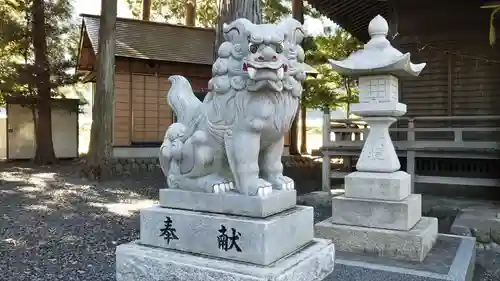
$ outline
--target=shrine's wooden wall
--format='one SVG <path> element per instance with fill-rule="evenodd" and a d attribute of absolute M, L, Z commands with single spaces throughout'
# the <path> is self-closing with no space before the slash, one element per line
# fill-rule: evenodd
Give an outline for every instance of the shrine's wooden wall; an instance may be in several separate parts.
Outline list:
<path fill-rule="evenodd" d="M 170 85 L 167 77 L 177 74 L 182 75 L 189 79 L 195 92 L 200 92 L 207 87 L 211 74 L 211 66 L 167 63 L 155 63 L 129 59 L 117 58 L 115 81 L 115 99 L 114 132 L 113 145 L 118 146 L 145 145 L 157 145 L 162 142 L 167 127 L 172 124 L 174 115 L 167 103 L 167 95 Z"/>
<path fill-rule="evenodd" d="M 455 1 L 447 0 L 441 1 L 424 0 L 420 1 L 402 1 L 398 4 L 396 16 L 392 18 L 392 26 L 397 28 L 398 35 L 395 39 L 395 45 L 404 52 L 412 52 L 412 62 L 426 62 L 427 66 L 419 77 L 404 79 L 401 84 L 401 97 L 403 102 L 407 104 L 408 110 L 407 116 L 457 116 L 498 115 L 500 106 L 500 49 L 489 45 L 489 29 L 490 9 L 481 9 L 476 1 Z"/>
<path fill-rule="evenodd" d="M 157 63 L 118 57 L 116 63 L 115 86 L 115 109 L 113 132 L 113 146 L 155 146 L 160 144 L 163 140 L 165 132 L 169 125 L 173 123 L 174 114 L 167 103 L 167 95 L 170 85 L 168 77 L 172 75 L 182 75 L 189 79 L 195 93 L 205 92 L 211 75 L 211 66 L 167 63 L 163 62 Z M 285 146 L 289 146 L 290 138 L 288 133 L 285 137 Z"/>

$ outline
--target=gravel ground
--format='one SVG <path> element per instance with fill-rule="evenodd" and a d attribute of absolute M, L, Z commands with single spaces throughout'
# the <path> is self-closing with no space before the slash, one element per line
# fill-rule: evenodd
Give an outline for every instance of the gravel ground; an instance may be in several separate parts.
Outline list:
<path fill-rule="evenodd" d="M 158 188 L 163 187 L 163 180 L 159 177 L 135 179 L 131 178 L 97 184 L 80 179 L 74 172 L 74 165 L 65 164 L 57 167 L 36 168 L 24 163 L 21 168 L 5 164 L 0 164 L 0 244 L 0 280 L 17 281 L 25 280 L 36 281 L 75 280 L 110 281 L 115 280 L 114 253 L 116 245 L 137 239 L 139 226 L 138 209 L 156 203 Z M 477 255 L 476 273 L 474 281 L 500 281 L 500 254 L 484 251 Z M 315 220 L 319 221 L 331 216 L 331 208 L 319 207 L 315 211 Z"/>
<path fill-rule="evenodd" d="M 0 169 L 0 224 L 0 280 L 13 281 L 97 280 L 102 281 L 115 280 L 114 265 L 114 252 L 115 246 L 138 238 L 139 220 L 136 210 L 154 203 L 153 191 L 159 187 L 154 185 L 155 180 L 146 179 L 141 182 L 131 179 L 104 183 L 96 185 L 73 176 L 68 166 L 59 168 L 13 169 Z M 62 171 L 54 176 L 54 170 Z"/>

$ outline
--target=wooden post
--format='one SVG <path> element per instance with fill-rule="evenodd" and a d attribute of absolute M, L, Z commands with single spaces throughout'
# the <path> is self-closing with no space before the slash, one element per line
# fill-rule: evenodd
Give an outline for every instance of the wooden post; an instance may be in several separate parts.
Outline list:
<path fill-rule="evenodd" d="M 411 175 L 410 176 L 410 180 L 411 190 L 412 194 L 414 192 L 415 174 L 415 168 L 416 154 L 414 150 L 407 150 L 406 153 L 406 158 L 407 162 L 406 167 L 406 172 Z M 415 133 L 414 128 L 415 126 L 413 118 L 408 120 L 408 125 L 407 142 L 409 147 L 414 147 L 413 143 L 415 142 Z"/>
<path fill-rule="evenodd" d="M 369 133 L 369 129 L 367 124 L 364 124 L 363 129 L 363 135 L 362 139 L 364 142 L 367 138 Z"/>
<path fill-rule="evenodd" d="M 453 57 L 450 53 L 446 53 L 447 59 L 447 88 L 447 102 L 448 102 L 447 106 L 447 110 L 448 116 L 453 116 L 453 70 L 454 72 L 453 65 Z M 451 126 L 453 122 L 449 121 L 449 126 Z"/>
<path fill-rule="evenodd" d="M 298 146 L 298 126 L 299 114 L 296 114 L 291 127 L 290 132 L 290 155 L 296 155 L 300 154 Z M 304 7 L 303 0 L 292 0 L 292 14 L 293 18 L 303 24 L 304 22 Z M 302 108 L 299 103 L 297 111 Z M 306 130 L 302 130 L 303 132 Z M 301 137 L 304 138 L 305 136 Z M 302 125 L 305 126 L 305 124 Z"/>
<path fill-rule="evenodd" d="M 301 144 L 300 151 L 302 154 L 306 154 L 308 153 L 307 148 L 307 123 L 306 125 L 307 119 L 307 109 L 305 106 L 301 105 L 300 109 L 301 129 Z"/>
<path fill-rule="evenodd" d="M 330 175 L 330 158 L 329 153 L 325 151 L 325 147 L 329 145 L 331 140 L 330 139 L 330 115 L 329 108 L 325 107 L 323 110 L 323 118 L 322 141 L 322 150 L 323 155 L 322 170 L 322 191 L 329 192 L 331 188 Z"/>
<path fill-rule="evenodd" d="M 151 0 L 143 0 L 142 18 L 142 20 L 148 21 L 150 20 L 151 4 Z M 108 1 L 106 0 L 101 0 L 104 1 Z"/>
<path fill-rule="evenodd" d="M 195 26 L 196 20 L 196 0 L 185 0 L 185 12 L 186 10 L 185 25 L 188 26 Z"/>

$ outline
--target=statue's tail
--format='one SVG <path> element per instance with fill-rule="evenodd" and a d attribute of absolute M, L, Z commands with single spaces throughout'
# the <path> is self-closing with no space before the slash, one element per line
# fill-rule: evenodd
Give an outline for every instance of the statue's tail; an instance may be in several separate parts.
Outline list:
<path fill-rule="evenodd" d="M 169 77 L 169 81 L 171 82 L 171 86 L 168 92 L 168 103 L 173 110 L 177 118 L 177 122 L 189 127 L 192 122 L 195 122 L 196 117 L 200 114 L 199 110 L 202 103 L 195 95 L 189 82 L 185 77 L 178 75 L 174 75 Z"/>

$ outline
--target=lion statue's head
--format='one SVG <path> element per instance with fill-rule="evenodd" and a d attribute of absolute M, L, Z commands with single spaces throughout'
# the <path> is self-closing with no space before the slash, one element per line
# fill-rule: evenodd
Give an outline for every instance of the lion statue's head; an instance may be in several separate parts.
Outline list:
<path fill-rule="evenodd" d="M 286 19 L 277 24 L 254 24 L 245 19 L 238 19 L 229 24 L 224 25 L 223 29 L 225 41 L 218 50 L 218 58 L 213 66 L 213 77 L 209 84 L 209 89 L 218 93 L 225 93 L 231 90 L 253 92 L 262 91 L 285 92 L 299 98 L 302 91 L 301 81 L 305 79 L 305 74 L 303 66 L 304 58 L 304 50 L 299 46 L 304 37 L 304 31 L 301 23 L 293 19 Z"/>

